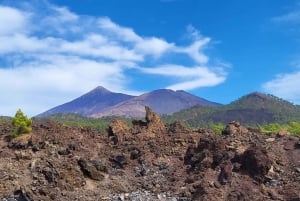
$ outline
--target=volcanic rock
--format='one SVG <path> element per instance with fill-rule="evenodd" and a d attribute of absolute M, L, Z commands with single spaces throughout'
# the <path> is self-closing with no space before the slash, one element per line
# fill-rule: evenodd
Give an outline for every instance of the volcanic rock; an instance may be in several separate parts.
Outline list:
<path fill-rule="evenodd" d="M 159 115 L 153 112 L 150 107 L 146 106 L 145 107 L 146 113 L 145 120 L 147 121 L 138 120 L 134 120 L 132 121 L 133 127 L 131 131 L 134 134 L 143 133 L 147 135 L 149 137 L 155 137 L 157 133 L 158 134 L 166 133 L 166 127 L 159 117 Z"/>
<path fill-rule="evenodd" d="M 266 149 L 260 146 L 252 146 L 246 150 L 240 157 L 240 162 L 243 166 L 241 168 L 248 172 L 251 176 L 261 182 L 264 180 L 264 176 L 267 174 L 270 169 L 272 165 L 272 163 L 267 154 L 267 153 Z"/>
<path fill-rule="evenodd" d="M 108 133 L 110 137 L 114 142 L 114 144 L 122 143 L 122 142 L 128 138 L 130 134 L 129 135 L 129 130 L 130 130 L 127 124 L 123 121 L 118 119 L 113 119 L 109 125 L 108 129 Z"/>
<path fill-rule="evenodd" d="M 233 201 L 242 200 L 251 200 L 255 201 L 266 200 L 299 200 L 300 184 L 299 170 L 300 166 L 300 160 L 299 137 L 285 136 L 279 137 L 275 134 L 265 135 L 254 129 L 248 130 L 247 134 L 239 133 L 227 135 L 215 135 L 213 131 L 204 128 L 188 132 L 177 123 L 170 129 L 170 125 L 164 127 L 158 116 L 153 115 L 149 110 L 148 117 L 144 120 L 136 120 L 131 129 L 116 120 L 107 130 L 100 132 L 92 128 L 82 128 L 74 126 L 67 126 L 53 122 L 39 121 L 33 121 L 33 129 L 30 138 L 21 140 L 17 138 L 13 142 L 23 141 L 19 147 L 18 143 L 13 144 L 10 138 L 13 128 L 11 124 L 0 124 L 0 200 L 13 197 L 16 189 L 24 189 L 24 194 L 29 195 L 31 200 L 104 200 L 111 201 L 123 199 L 128 200 L 214 200 L 218 201 L 227 200 Z M 118 139 L 117 143 L 112 146 L 110 138 Z M 240 129 L 242 125 L 237 124 L 233 126 Z M 271 142 L 267 142 L 269 138 L 276 139 Z M 157 124 L 159 129 L 153 130 Z"/>
<path fill-rule="evenodd" d="M 169 133 L 188 133 L 192 132 L 192 130 L 183 125 L 184 124 L 180 121 L 175 121 L 175 122 L 170 124 L 167 126 L 168 132 Z"/>
<path fill-rule="evenodd" d="M 149 106 L 145 106 L 146 113 L 146 117 L 145 118 L 147 123 L 147 127 L 148 131 L 155 133 L 165 133 L 165 126 L 161 120 L 158 114 L 154 113 Z"/>
<path fill-rule="evenodd" d="M 84 159 L 80 159 L 78 162 L 79 165 L 84 175 L 94 180 L 101 181 L 105 178 L 104 174 L 102 173 L 107 172 L 107 168 L 103 163 L 102 161 L 94 161 L 96 160 L 89 161 Z"/>
<path fill-rule="evenodd" d="M 233 121 L 229 123 L 222 132 L 223 135 L 233 135 L 247 133 L 248 131 L 248 129 L 243 126 L 242 127 L 240 123 L 236 121 Z"/>

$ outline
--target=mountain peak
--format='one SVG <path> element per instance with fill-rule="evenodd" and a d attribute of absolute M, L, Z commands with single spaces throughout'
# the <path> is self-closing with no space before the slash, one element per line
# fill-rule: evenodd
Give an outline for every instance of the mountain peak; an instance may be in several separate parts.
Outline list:
<path fill-rule="evenodd" d="M 96 112 L 100 112 L 107 108 L 132 98 L 135 97 L 130 95 L 125 94 L 112 92 L 108 90 L 102 86 L 99 86 L 85 94 L 71 101 L 51 109 L 39 115 L 40 116 L 44 116 L 59 113 L 76 113 L 87 116 Z"/>
<path fill-rule="evenodd" d="M 255 97 L 268 98 L 269 97 L 270 99 L 271 96 L 267 94 L 260 92 L 256 91 L 251 93 L 250 93 L 244 96 L 245 97 Z"/>
<path fill-rule="evenodd" d="M 251 93 L 246 95 L 231 103 L 230 104 L 231 107 L 240 108 L 254 108 L 258 109 L 259 108 L 268 109 L 272 110 L 272 108 L 280 109 L 281 108 L 288 108 L 292 109 L 293 108 L 293 104 L 289 102 L 270 94 L 266 94 L 259 92 L 253 92 Z"/>
<path fill-rule="evenodd" d="M 153 110 L 153 111 L 159 114 L 171 114 L 180 110 L 183 109 L 198 105 L 203 106 L 216 106 L 220 104 L 218 104 L 188 93 L 181 91 L 176 91 L 169 89 L 159 89 L 146 93 L 134 98 L 128 100 L 106 110 L 102 112 L 93 114 L 92 117 L 115 116 L 138 117 L 145 116 L 144 106 L 150 106 Z"/>
<path fill-rule="evenodd" d="M 97 91 L 108 92 L 112 92 L 102 86 L 98 86 L 91 91 Z"/>

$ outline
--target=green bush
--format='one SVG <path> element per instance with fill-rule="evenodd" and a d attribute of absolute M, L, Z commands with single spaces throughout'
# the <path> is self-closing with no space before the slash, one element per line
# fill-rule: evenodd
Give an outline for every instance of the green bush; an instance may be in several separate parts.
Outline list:
<path fill-rule="evenodd" d="M 298 136 L 300 136 L 300 123 L 296 122 L 291 122 L 286 126 L 286 130 L 293 135 Z"/>
<path fill-rule="evenodd" d="M 12 123 L 14 127 L 14 130 L 12 134 L 12 137 L 17 137 L 23 134 L 30 133 L 32 130 L 31 123 L 32 125 L 32 120 L 25 115 L 24 114 L 20 109 L 16 112 L 14 119 L 13 117 L 12 122 Z"/>
<path fill-rule="evenodd" d="M 268 123 L 270 124 L 266 124 L 259 127 L 259 128 L 261 132 L 269 134 L 270 133 L 277 133 L 283 128 L 282 125 L 281 125 L 277 123 Z"/>
<path fill-rule="evenodd" d="M 225 125 L 221 123 L 216 123 L 218 124 L 213 124 L 209 126 L 214 132 L 216 134 L 221 135 L 223 130 L 224 130 L 225 126 Z"/>

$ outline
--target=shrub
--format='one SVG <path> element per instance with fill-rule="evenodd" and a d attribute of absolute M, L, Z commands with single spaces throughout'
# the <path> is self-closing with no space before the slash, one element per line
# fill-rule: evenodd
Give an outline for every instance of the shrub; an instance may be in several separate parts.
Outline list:
<path fill-rule="evenodd" d="M 291 133 L 291 134 L 296 136 L 300 136 L 300 123 L 296 122 L 290 122 L 286 127 L 287 131 Z"/>
<path fill-rule="evenodd" d="M 210 125 L 210 127 L 214 132 L 216 134 L 221 135 L 223 130 L 225 129 L 225 125 L 221 123 L 216 123 L 218 124 L 214 124 Z"/>
<path fill-rule="evenodd" d="M 25 115 L 24 114 L 20 109 L 16 112 L 14 119 L 13 117 L 12 122 L 12 123 L 14 127 L 14 130 L 12 134 L 12 137 L 17 137 L 23 134 L 30 133 L 32 130 L 31 123 L 32 125 L 32 120 Z"/>
<path fill-rule="evenodd" d="M 267 124 L 260 126 L 260 130 L 261 132 L 269 134 L 270 133 L 278 133 L 282 128 L 282 126 L 280 124 L 276 123 L 271 123 Z"/>

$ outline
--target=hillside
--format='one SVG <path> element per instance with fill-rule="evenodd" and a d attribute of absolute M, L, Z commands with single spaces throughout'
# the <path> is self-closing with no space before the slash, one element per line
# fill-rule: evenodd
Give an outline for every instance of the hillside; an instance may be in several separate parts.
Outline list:
<path fill-rule="evenodd" d="M 53 108 L 37 116 L 46 116 L 59 113 L 76 113 L 87 116 L 96 113 L 100 112 L 110 107 L 119 103 L 127 100 L 134 97 L 130 95 L 119 93 L 112 92 L 108 90 L 103 87 L 99 86 L 87 93 L 69 102 Z"/>
<path fill-rule="evenodd" d="M 193 107 L 173 114 L 169 116 L 164 116 L 164 119 L 168 122 L 175 120 L 183 120 L 188 124 L 192 126 L 196 126 L 204 125 L 208 123 L 223 123 L 225 124 L 234 120 L 242 122 L 243 124 L 252 125 L 275 122 L 282 123 L 286 123 L 290 121 L 300 121 L 300 107 L 289 102 L 274 96 L 256 92 L 250 94 L 246 95 L 235 101 L 227 105 L 222 106 L 218 107 Z"/>
<path fill-rule="evenodd" d="M 10 123 L 11 121 L 11 117 L 4 116 L 0 116 L 0 123 Z"/>
<path fill-rule="evenodd" d="M 178 111 L 182 109 L 189 108 L 196 105 L 207 106 L 219 106 L 220 104 L 212 102 L 202 98 L 193 95 L 181 90 L 177 91 L 166 89 L 161 89 L 146 93 L 140 96 L 130 99 L 102 112 L 91 115 L 93 117 L 114 116 L 137 117 L 141 117 L 145 116 L 144 106 L 150 106 L 156 113 L 161 114 L 171 114 Z"/>

